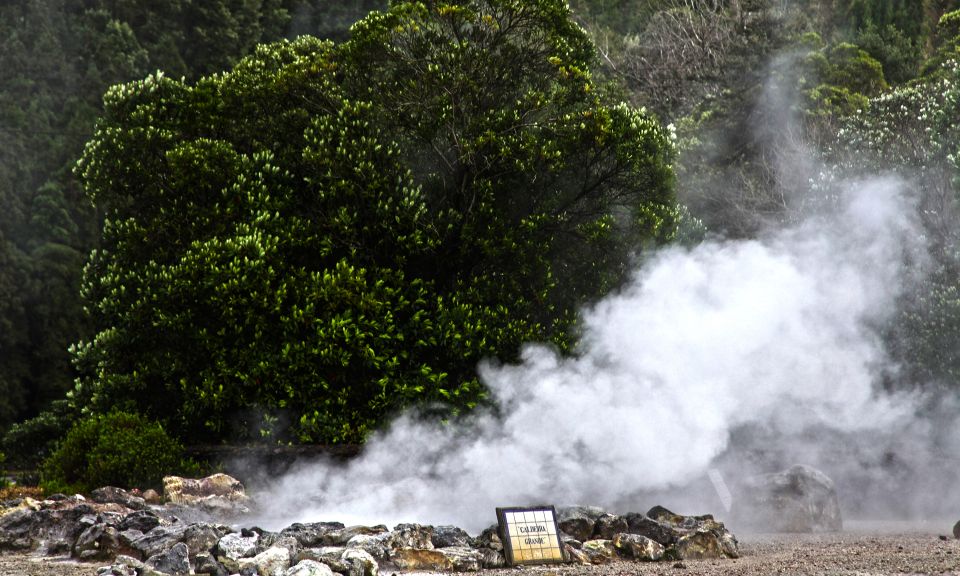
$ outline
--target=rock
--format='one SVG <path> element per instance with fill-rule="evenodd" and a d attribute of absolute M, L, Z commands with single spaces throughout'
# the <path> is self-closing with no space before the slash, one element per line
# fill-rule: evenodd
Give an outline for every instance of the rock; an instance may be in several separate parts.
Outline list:
<path fill-rule="evenodd" d="M 960 521 L 958 521 L 954 526 L 952 531 L 953 533 L 954 538 L 959 539 L 960 539 Z"/>
<path fill-rule="evenodd" d="M 0 510 L 0 550 L 35 550 L 41 554 L 50 555 L 69 554 L 76 540 L 85 529 L 96 522 L 96 510 L 85 502 L 82 497 L 66 497 L 56 500 L 47 499 L 41 502 L 26 497 L 14 506 Z"/>
<path fill-rule="evenodd" d="M 196 555 L 194 562 L 194 570 L 195 574 L 206 574 L 212 576 L 230 576 L 230 571 L 224 566 L 209 552 L 204 552 Z"/>
<path fill-rule="evenodd" d="M 725 557 L 717 535 L 710 531 L 706 530 L 700 530 L 682 536 L 677 542 L 673 548 L 678 559 L 685 560 L 719 559 Z"/>
<path fill-rule="evenodd" d="M 613 546 L 619 551 L 621 555 L 635 560 L 646 561 L 658 561 L 663 558 L 666 549 L 663 545 L 643 535 L 626 533 L 618 533 L 612 539 Z"/>
<path fill-rule="evenodd" d="M 225 534 L 229 533 L 229 528 L 217 524 L 201 523 L 161 525 L 154 528 L 139 538 L 130 542 L 130 547 L 138 552 L 145 558 L 162 552 L 173 547 L 176 543 L 184 543 L 188 548 L 188 554 L 191 559 L 197 554 L 211 550 Z"/>
<path fill-rule="evenodd" d="M 226 526 L 203 523 L 193 523 L 186 526 L 180 538 L 180 542 L 184 543 L 188 547 L 190 559 L 195 558 L 197 554 L 210 551 L 214 548 L 222 537 L 230 533 L 230 529 Z"/>
<path fill-rule="evenodd" d="M 644 536 L 664 546 L 669 546 L 676 542 L 682 534 L 669 525 L 665 525 L 644 514 L 635 513 L 631 513 L 624 516 L 628 526 L 626 532 L 639 535 Z"/>
<path fill-rule="evenodd" d="M 563 548 L 568 562 L 573 563 L 578 563 L 582 565 L 588 565 L 592 563 L 589 556 L 579 548 L 575 548 L 569 545 L 564 545 Z"/>
<path fill-rule="evenodd" d="M 467 532 L 455 526 L 436 526 L 433 531 L 432 542 L 434 548 L 457 547 L 475 547 L 476 542 Z"/>
<path fill-rule="evenodd" d="M 158 505 L 162 503 L 162 497 L 156 490 L 152 489 L 148 489 L 144 491 L 142 497 L 147 504 L 154 505 Z"/>
<path fill-rule="evenodd" d="M 504 567 L 506 565 L 506 561 L 502 551 L 494 550 L 490 548 L 481 548 L 477 550 L 481 556 L 481 564 L 484 569 L 496 569 Z"/>
<path fill-rule="evenodd" d="M 304 560 L 286 570 L 283 576 L 333 576 L 334 572 L 325 564 L 311 560 Z"/>
<path fill-rule="evenodd" d="M 294 537 L 303 547 L 308 548 L 320 546 L 329 546 L 330 539 L 326 537 L 332 532 L 343 530 L 345 528 L 344 524 L 337 522 L 319 522 L 315 523 L 295 523 L 281 531 L 281 535 Z"/>
<path fill-rule="evenodd" d="M 286 548 L 290 553 L 290 558 L 295 558 L 301 547 L 298 541 L 294 538 L 290 536 L 286 536 L 276 533 L 261 531 L 259 539 L 257 543 L 257 554 L 271 547 L 279 547 Z"/>
<path fill-rule="evenodd" d="M 137 530 L 143 533 L 146 533 L 161 524 L 161 519 L 155 512 L 148 510 L 142 510 L 129 514 L 123 518 L 118 527 L 121 532 L 128 530 Z"/>
<path fill-rule="evenodd" d="M 432 526 L 426 526 L 418 524 L 399 524 L 393 529 L 391 540 L 391 546 L 394 548 L 408 548 L 429 550 L 434 548 L 432 541 L 434 530 Z"/>
<path fill-rule="evenodd" d="M 164 498 L 173 504 L 199 508 L 211 513 L 222 515 L 242 514 L 248 512 L 249 498 L 246 494 L 242 483 L 229 475 L 218 473 L 202 479 L 194 479 L 171 476 L 163 477 L 164 491 Z"/>
<path fill-rule="evenodd" d="M 238 533 L 229 533 L 220 538 L 216 545 L 216 556 L 219 562 L 223 564 L 228 570 L 235 571 L 239 571 L 239 560 L 255 556 L 257 552 L 257 543 L 259 539 L 259 534 L 254 533 L 250 536 L 245 537 Z"/>
<path fill-rule="evenodd" d="M 615 534 L 627 532 L 629 528 L 627 521 L 623 517 L 606 513 L 598 517 L 595 524 L 595 530 L 593 536 L 598 538 L 612 540 Z"/>
<path fill-rule="evenodd" d="M 363 536 L 379 535 L 388 533 L 387 527 L 382 525 L 371 527 L 359 525 L 360 526 L 353 526 L 332 530 L 326 533 L 322 539 L 322 544 L 328 546 L 344 546 L 353 538 L 358 535 Z"/>
<path fill-rule="evenodd" d="M 129 556 L 119 555 L 114 559 L 114 563 L 110 566 L 98 569 L 98 576 L 136 576 L 144 574 L 150 569 L 144 566 L 144 564 L 138 560 Z"/>
<path fill-rule="evenodd" d="M 582 549 L 582 542 L 565 533 L 561 531 L 559 535 L 559 539 L 562 544 L 568 545 L 574 548 L 578 549 Z"/>
<path fill-rule="evenodd" d="M 452 565 L 452 569 L 457 572 L 478 571 L 483 567 L 483 555 L 477 550 L 473 548 L 464 546 L 452 546 L 436 549 L 449 559 Z"/>
<path fill-rule="evenodd" d="M 364 550 L 353 548 L 348 548 L 341 553 L 341 561 L 350 565 L 350 576 L 378 576 L 379 572 L 379 566 L 377 560 Z"/>
<path fill-rule="evenodd" d="M 833 481 L 820 471 L 808 466 L 798 465 L 782 472 L 762 475 L 749 478 L 741 489 L 742 494 L 735 498 L 735 515 L 740 523 L 758 530 L 777 532 L 825 532 L 842 530 L 842 520 L 837 493 Z"/>
<path fill-rule="evenodd" d="M 284 576 L 284 574 L 291 564 L 291 559 L 289 551 L 285 548 L 275 547 L 270 548 L 251 558 L 241 558 L 238 562 L 241 575 L 246 570 L 253 569 L 255 574 L 262 576 Z"/>
<path fill-rule="evenodd" d="M 82 532 L 72 547 L 72 556 L 81 560 L 105 559 L 114 557 L 120 549 L 119 535 L 116 528 L 103 524 L 95 524 Z"/>
<path fill-rule="evenodd" d="M 592 538 L 595 532 L 597 519 L 605 513 L 602 509 L 596 507 L 578 506 L 562 507 L 557 512 L 557 519 L 559 528 L 567 534 L 582 542 L 586 542 Z"/>
<path fill-rule="evenodd" d="M 484 530 L 478 537 L 476 540 L 476 546 L 479 548 L 486 548 L 497 551 L 503 551 L 503 546 L 500 538 L 498 525 L 494 525 Z"/>
<path fill-rule="evenodd" d="M 142 498 L 129 493 L 125 490 L 115 487 L 102 487 L 92 491 L 90 495 L 93 501 L 99 503 L 114 503 L 119 504 L 133 510 L 144 510 L 147 506 L 146 501 Z"/>
<path fill-rule="evenodd" d="M 595 540 L 588 540 L 583 543 L 581 550 L 589 559 L 591 564 L 605 564 L 613 561 L 616 557 L 616 551 L 611 540 L 605 540 L 597 539 Z"/>
<path fill-rule="evenodd" d="M 322 547 L 318 548 L 305 548 L 300 551 L 295 558 L 293 562 L 298 563 L 307 560 L 314 560 L 329 566 L 333 571 L 342 574 L 350 574 L 352 567 L 350 564 L 342 560 L 343 553 L 346 549 L 342 547 Z"/>
<path fill-rule="evenodd" d="M 734 535 L 728 531 L 722 522 L 716 521 L 712 515 L 688 516 L 680 515 L 660 506 L 656 506 L 646 513 L 650 520 L 660 525 L 662 531 L 670 534 L 670 542 L 666 545 L 684 559 L 683 553 L 689 554 L 689 558 L 739 558 L 738 544 Z M 648 524 L 637 518 L 638 524 L 646 526 L 653 532 L 658 532 Z"/>
<path fill-rule="evenodd" d="M 188 558 L 188 548 L 184 543 L 180 542 L 167 551 L 149 557 L 144 563 L 145 566 L 152 568 L 162 573 L 174 576 L 189 576 L 190 572 L 190 566 Z"/>
<path fill-rule="evenodd" d="M 453 561 L 439 550 L 406 547 L 394 549 L 391 554 L 391 560 L 400 570 L 425 571 L 448 571 L 453 569 Z"/>
<path fill-rule="evenodd" d="M 357 534 L 346 543 L 346 548 L 356 548 L 364 551 L 368 553 L 378 561 L 386 561 L 388 558 L 388 549 L 390 537 L 389 533 L 372 535 Z"/>

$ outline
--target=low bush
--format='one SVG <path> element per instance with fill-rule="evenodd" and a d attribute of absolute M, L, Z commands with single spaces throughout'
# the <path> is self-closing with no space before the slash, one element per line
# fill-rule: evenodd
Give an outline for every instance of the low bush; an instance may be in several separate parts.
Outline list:
<path fill-rule="evenodd" d="M 57 448 L 43 463 L 41 469 L 41 487 L 47 492 L 87 492 L 98 487 L 113 486 L 124 488 L 159 488 L 163 475 L 176 474 L 190 475 L 199 473 L 199 466 L 184 457 L 183 445 L 168 435 L 160 424 L 135 413 L 117 411 L 106 415 L 93 415 L 76 423 Z"/>

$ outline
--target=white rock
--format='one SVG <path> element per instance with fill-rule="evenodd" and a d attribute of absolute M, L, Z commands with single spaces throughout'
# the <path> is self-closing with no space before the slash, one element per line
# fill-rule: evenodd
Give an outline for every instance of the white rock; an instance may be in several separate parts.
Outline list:
<path fill-rule="evenodd" d="M 285 576 L 286 570 L 290 567 L 291 561 L 289 550 L 285 548 L 272 547 L 251 558 L 243 558 L 238 561 L 240 572 L 249 566 L 254 566 L 260 576 Z"/>
<path fill-rule="evenodd" d="M 325 564 L 312 560 L 304 560 L 299 563 L 287 569 L 283 576 L 334 576 L 334 572 Z"/>

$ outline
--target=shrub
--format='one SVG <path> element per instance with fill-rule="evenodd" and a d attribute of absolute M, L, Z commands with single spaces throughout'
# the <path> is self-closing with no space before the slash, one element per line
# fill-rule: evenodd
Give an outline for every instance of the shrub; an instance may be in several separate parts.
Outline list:
<path fill-rule="evenodd" d="M 55 401 L 45 410 L 35 417 L 12 426 L 3 437 L 0 447 L 5 454 L 8 468 L 22 470 L 35 470 L 55 449 L 58 443 L 67 433 L 78 419 L 78 410 L 66 399 Z"/>
<path fill-rule="evenodd" d="M 106 415 L 94 415 L 80 421 L 69 431 L 60 445 L 43 463 L 41 470 L 41 485 L 46 492 L 87 492 L 100 486 L 159 488 L 162 476 L 175 473 L 190 474 L 198 472 L 198 465 L 184 458 L 182 445 L 167 434 L 160 424 L 135 413 L 117 411 Z"/>

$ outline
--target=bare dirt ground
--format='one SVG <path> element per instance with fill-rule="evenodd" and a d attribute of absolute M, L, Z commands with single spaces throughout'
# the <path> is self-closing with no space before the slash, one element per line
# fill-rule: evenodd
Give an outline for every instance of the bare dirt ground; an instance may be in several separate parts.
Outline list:
<path fill-rule="evenodd" d="M 739 534 L 742 557 L 734 560 L 637 563 L 619 562 L 602 566 L 581 566 L 535 567 L 483 571 L 488 576 L 634 576 L 657 575 L 684 576 L 766 576 L 799 575 L 862 576 L 937 574 L 960 575 L 960 541 L 953 538 L 942 540 L 939 535 L 949 535 L 953 526 L 945 522 L 925 524 L 890 524 L 848 523 L 847 531 L 830 534 Z M 0 576 L 95 576 L 97 567 L 103 563 L 82 564 L 56 559 L 40 559 L 25 555 L 0 554 Z"/>

